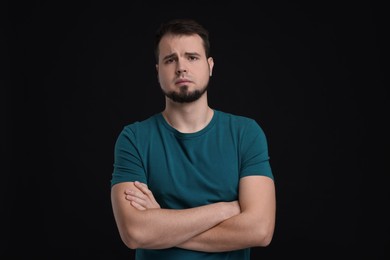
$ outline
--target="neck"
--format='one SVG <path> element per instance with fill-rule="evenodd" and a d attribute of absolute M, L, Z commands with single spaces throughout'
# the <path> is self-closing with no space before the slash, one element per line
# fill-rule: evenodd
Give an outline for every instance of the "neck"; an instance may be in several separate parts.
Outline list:
<path fill-rule="evenodd" d="M 166 121 L 174 128 L 180 132 L 185 133 L 193 133 L 202 130 L 211 120 L 213 116 L 214 111 L 208 106 L 207 102 L 200 100 L 191 103 L 187 103 L 179 104 L 167 99 L 166 103 L 166 107 L 162 113 Z"/>

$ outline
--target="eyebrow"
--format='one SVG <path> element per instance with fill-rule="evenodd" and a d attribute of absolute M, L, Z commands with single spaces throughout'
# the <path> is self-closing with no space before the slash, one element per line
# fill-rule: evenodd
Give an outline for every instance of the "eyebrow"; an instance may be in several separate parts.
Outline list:
<path fill-rule="evenodd" d="M 178 56 L 174 53 L 168 55 L 164 57 L 163 56 L 163 60 L 165 60 Z"/>
<path fill-rule="evenodd" d="M 187 52 L 186 51 L 185 56 L 199 56 L 197 57 L 202 56 L 199 53 L 195 52 Z M 173 54 L 170 54 L 164 57 L 163 60 L 164 60 L 172 58 L 177 57 L 177 54 L 175 53 L 171 53 Z"/>
<path fill-rule="evenodd" d="M 185 55 L 188 56 L 201 56 L 199 53 L 195 52 L 186 52 Z"/>

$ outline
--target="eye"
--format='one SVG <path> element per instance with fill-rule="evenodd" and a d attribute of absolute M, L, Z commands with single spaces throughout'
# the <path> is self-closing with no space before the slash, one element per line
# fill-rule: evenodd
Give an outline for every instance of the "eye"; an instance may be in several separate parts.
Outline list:
<path fill-rule="evenodd" d="M 174 58 L 168 58 L 170 59 L 166 59 L 164 63 L 167 64 L 173 63 L 175 60 Z"/>
<path fill-rule="evenodd" d="M 197 56 L 189 56 L 188 60 L 189 59 L 190 61 L 194 61 L 199 59 L 198 58 Z"/>

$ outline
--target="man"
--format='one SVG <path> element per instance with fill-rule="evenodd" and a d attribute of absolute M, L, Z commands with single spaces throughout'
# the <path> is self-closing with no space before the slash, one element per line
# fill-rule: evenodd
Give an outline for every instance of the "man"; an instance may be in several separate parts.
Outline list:
<path fill-rule="evenodd" d="M 162 24 L 156 34 L 156 66 L 159 82 L 166 101 L 164 110 L 141 122 L 135 122 L 125 127 L 118 137 L 115 147 L 114 169 L 111 182 L 112 188 L 111 198 L 114 215 L 122 241 L 131 249 L 136 249 L 136 259 L 206 259 L 250 259 L 250 247 L 268 246 L 272 239 L 274 230 L 276 205 L 274 178 L 270 167 L 266 137 L 259 125 L 252 119 L 219 111 L 209 107 L 207 97 L 207 88 L 214 66 L 214 62 L 211 56 L 208 32 L 199 24 L 193 20 L 179 19 Z"/>

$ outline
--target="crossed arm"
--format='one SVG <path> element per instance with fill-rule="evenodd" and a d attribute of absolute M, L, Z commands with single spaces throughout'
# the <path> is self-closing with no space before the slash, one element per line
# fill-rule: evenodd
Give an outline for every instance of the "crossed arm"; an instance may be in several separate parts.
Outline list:
<path fill-rule="evenodd" d="M 266 246 L 271 242 L 274 230 L 276 205 L 274 184 L 272 179 L 262 176 L 248 176 L 241 179 L 239 187 L 239 200 L 231 202 L 221 202 L 183 210 L 162 209 L 156 201 L 152 193 L 145 184 L 134 182 L 119 183 L 112 187 L 111 197 L 114 215 L 120 235 L 124 243 L 130 248 L 136 248 L 159 249 L 173 247 L 179 247 L 194 250 L 212 252 L 228 251 L 257 246 Z"/>

